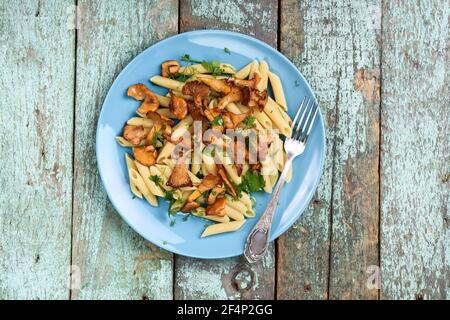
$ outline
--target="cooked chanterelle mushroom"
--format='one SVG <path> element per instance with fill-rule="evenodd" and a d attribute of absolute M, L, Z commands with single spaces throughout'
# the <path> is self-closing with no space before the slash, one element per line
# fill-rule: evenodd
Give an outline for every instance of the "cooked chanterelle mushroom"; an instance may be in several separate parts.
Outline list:
<path fill-rule="evenodd" d="M 211 205 L 215 203 L 218 196 L 224 193 L 225 190 L 221 187 L 219 186 L 215 186 L 211 191 L 208 197 L 208 201 L 207 199 L 208 205 Z"/>
<path fill-rule="evenodd" d="M 192 202 L 186 202 L 182 208 L 181 211 L 187 213 L 200 207 L 200 204 L 194 201 Z"/>
<path fill-rule="evenodd" d="M 209 175 L 205 176 L 194 192 L 188 197 L 187 201 L 190 202 L 194 201 L 204 192 L 208 191 L 212 189 L 221 182 L 221 178 L 217 176 L 211 174 L 207 174 Z"/>
<path fill-rule="evenodd" d="M 175 75 L 179 72 L 180 68 L 180 65 L 178 61 L 174 60 L 170 60 L 163 62 L 161 65 L 161 75 L 164 77 L 169 77 Z"/>
<path fill-rule="evenodd" d="M 192 186 L 192 181 L 191 181 L 185 164 L 183 163 L 179 163 L 175 165 L 170 177 L 167 183 L 166 182 L 167 186 L 170 186 L 176 188 Z"/>
<path fill-rule="evenodd" d="M 176 118 L 180 120 L 184 119 L 187 115 L 188 111 L 188 105 L 186 101 L 181 97 L 177 97 L 179 96 L 172 95 L 170 102 L 169 108 L 171 112 L 175 115 Z"/>
<path fill-rule="evenodd" d="M 126 124 L 123 129 L 123 137 L 132 144 L 135 145 L 139 145 L 143 139 L 145 139 L 146 136 L 148 132 L 143 126 L 139 126 L 131 125 Z"/>
<path fill-rule="evenodd" d="M 260 91 L 256 89 L 251 89 L 247 87 L 243 87 L 245 88 L 242 88 L 242 93 L 243 97 L 242 99 L 242 103 L 252 109 L 257 109 L 261 111 L 263 110 L 267 102 L 268 97 L 267 96 L 267 92 L 266 90 L 262 91 Z"/>
<path fill-rule="evenodd" d="M 151 166 L 156 163 L 157 153 L 157 151 L 152 147 L 154 146 L 142 146 L 140 147 L 134 147 L 133 149 L 133 153 L 136 160 L 140 163 L 146 166 Z"/>
<path fill-rule="evenodd" d="M 225 171 L 222 165 L 218 164 L 216 164 L 218 174 L 219 174 L 223 181 L 226 186 L 227 186 L 228 190 L 232 196 L 236 197 L 237 195 L 237 193 L 233 185 L 230 181 L 226 175 Z"/>
<path fill-rule="evenodd" d="M 208 86 L 201 82 L 196 80 L 192 81 L 190 81 L 185 83 L 182 89 L 183 94 L 192 96 L 194 98 L 194 102 L 196 107 L 202 107 L 202 99 L 207 96 L 208 96 L 210 90 Z"/>
<path fill-rule="evenodd" d="M 223 97 L 220 101 L 217 106 L 219 109 L 223 109 L 230 103 L 235 102 L 239 102 L 243 101 L 244 97 L 243 93 L 241 88 L 234 86 L 233 85 L 230 92 Z"/>
<path fill-rule="evenodd" d="M 139 101 L 143 101 L 141 105 L 137 110 L 137 112 L 143 115 L 149 112 L 154 112 L 159 108 L 159 103 L 156 95 L 149 89 L 143 84 L 136 84 L 129 87 L 127 93 L 127 95 Z"/>
<path fill-rule="evenodd" d="M 251 89 L 255 89 L 261 78 L 260 77 L 256 72 L 251 80 L 236 79 L 238 78 L 229 80 L 231 81 L 236 85 L 242 87 L 247 87 Z"/>
<path fill-rule="evenodd" d="M 218 198 L 212 205 L 208 205 L 206 209 L 206 215 L 212 215 L 221 216 L 225 216 L 225 205 L 226 203 L 225 198 Z"/>
<path fill-rule="evenodd" d="M 223 79 L 218 79 L 202 77 L 198 77 L 198 79 L 207 85 L 214 91 L 219 92 L 217 93 L 227 94 L 231 92 L 231 86 Z"/>
<path fill-rule="evenodd" d="M 238 114 L 237 114 L 230 112 L 226 112 L 222 115 L 224 122 L 224 124 L 226 129 L 235 129 L 238 125 L 241 122 L 247 117 L 248 113 Z"/>

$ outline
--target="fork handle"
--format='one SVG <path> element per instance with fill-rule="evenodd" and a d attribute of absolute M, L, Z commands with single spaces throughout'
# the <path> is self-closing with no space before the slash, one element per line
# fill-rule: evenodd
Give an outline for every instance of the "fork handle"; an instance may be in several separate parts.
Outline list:
<path fill-rule="evenodd" d="M 283 170 L 277 183 L 271 198 L 266 209 L 261 217 L 248 236 L 245 247 L 244 255 L 249 263 L 254 263 L 262 259 L 266 253 L 268 248 L 270 236 L 270 232 L 274 213 L 275 213 L 280 193 L 286 177 L 288 170 L 292 163 L 292 159 L 288 157 Z"/>

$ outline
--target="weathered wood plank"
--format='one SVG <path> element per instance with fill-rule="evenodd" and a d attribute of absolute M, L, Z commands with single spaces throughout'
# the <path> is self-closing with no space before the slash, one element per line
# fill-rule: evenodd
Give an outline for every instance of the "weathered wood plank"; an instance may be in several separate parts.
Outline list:
<path fill-rule="evenodd" d="M 0 195 L 0 299 L 67 299 L 69 295 L 70 234 L 72 187 L 73 88 L 74 78 L 74 32 L 66 28 L 66 10 L 74 1 L 21 1 L 13 5 L 8 1 L 0 1 L 0 122 L 0 149 L 1 159 L 0 184 L 2 188 Z"/>
<path fill-rule="evenodd" d="M 178 4 L 177 0 L 163 1 L 100 1 L 84 0 L 79 2 L 79 17 L 80 23 L 77 40 L 76 115 L 74 204 L 73 245 L 73 264 L 79 268 L 81 283 L 80 289 L 73 288 L 72 297 L 77 299 L 94 298 L 171 299 L 173 290 L 172 283 L 172 255 L 162 252 L 145 241 L 130 229 L 115 212 L 105 194 L 97 172 L 95 158 L 95 134 L 97 119 L 103 100 L 113 80 L 130 59 L 154 42 L 177 32 L 178 18 Z"/>
<path fill-rule="evenodd" d="M 315 198 L 297 225 L 278 241 L 278 299 L 321 298 L 343 299 L 354 298 L 377 298 L 378 292 L 367 288 L 367 267 L 378 264 L 378 207 L 379 111 L 379 67 L 380 45 L 378 41 L 380 34 L 380 0 L 364 2 L 348 0 L 330 1 L 300 1 L 288 0 L 281 3 L 281 50 L 294 61 L 313 87 L 321 103 L 321 110 L 326 120 L 327 136 L 327 153 L 324 173 Z"/>
<path fill-rule="evenodd" d="M 176 299 L 274 299 L 275 267 L 274 248 L 272 244 L 269 253 L 261 263 L 254 265 L 248 265 L 243 257 L 209 261 L 176 256 L 175 265 L 175 275 L 174 294 Z M 217 0 L 207 1 L 182 1 L 180 9 L 180 31 L 184 32 L 196 28 L 220 28 L 238 31 L 258 37 L 276 48 L 277 42 L 277 1 L 245 1 L 237 0 L 221 1 Z"/>
<path fill-rule="evenodd" d="M 381 297 L 389 299 L 450 299 L 450 165 L 450 72 L 449 21 L 450 7 L 447 0 L 427 1 L 385 1 L 383 9 L 382 130 L 381 177 L 381 260 L 382 282 Z"/>
<path fill-rule="evenodd" d="M 180 31 L 186 31 L 209 28 L 230 30 L 241 32 L 255 37 L 264 41 L 276 47 L 277 43 L 278 4 L 278 0 L 210 0 L 206 1 L 194 0 L 185 0 L 180 2 Z"/>

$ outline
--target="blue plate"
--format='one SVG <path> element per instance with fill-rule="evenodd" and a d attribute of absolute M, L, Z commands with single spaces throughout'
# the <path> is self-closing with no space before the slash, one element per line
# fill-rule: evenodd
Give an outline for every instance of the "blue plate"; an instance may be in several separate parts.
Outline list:
<path fill-rule="evenodd" d="M 255 193 L 257 218 L 249 219 L 241 229 L 235 232 L 203 238 L 199 237 L 208 221 L 192 216 L 185 222 L 182 215 L 175 216 L 176 224 L 171 228 L 167 202 L 161 199 L 159 208 L 152 207 L 144 200 L 133 198 L 130 190 L 124 155 L 130 149 L 123 148 L 117 144 L 115 137 L 121 134 L 122 127 L 129 118 L 134 116 L 140 103 L 126 96 L 127 87 L 136 83 L 144 83 L 152 90 L 161 94 L 166 93 L 164 89 L 152 85 L 149 81 L 150 77 L 160 73 L 160 62 L 171 59 L 179 60 L 182 55 L 188 53 L 193 59 L 204 60 L 217 60 L 232 64 L 238 69 L 244 66 L 254 59 L 264 59 L 269 62 L 270 69 L 280 76 L 286 96 L 290 116 L 293 117 L 302 97 L 313 95 L 312 90 L 297 68 L 283 55 L 268 45 L 251 37 L 239 33 L 216 30 L 203 30 L 184 33 L 168 38 L 148 48 L 131 61 L 122 71 L 112 85 L 102 107 L 98 122 L 96 141 L 97 161 L 101 178 L 109 198 L 117 211 L 130 226 L 147 240 L 165 249 L 181 255 L 202 258 L 224 258 L 242 254 L 247 235 L 265 209 L 271 194 Z M 325 134 L 322 116 L 319 114 L 304 153 L 294 161 L 293 181 L 283 187 L 271 234 L 271 240 L 275 239 L 288 229 L 299 217 L 310 201 L 316 189 L 322 172 L 325 153 Z M 225 47 L 230 50 L 231 54 L 224 52 Z"/>

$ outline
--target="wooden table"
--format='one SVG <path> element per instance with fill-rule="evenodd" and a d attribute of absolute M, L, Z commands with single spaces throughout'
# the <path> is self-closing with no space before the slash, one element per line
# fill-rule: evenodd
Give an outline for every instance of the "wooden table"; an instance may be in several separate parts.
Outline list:
<path fill-rule="evenodd" d="M 0 138 L 1 169 L 0 177 L 0 298 L 67 299 L 111 298 L 116 299 L 246 299 L 393 299 L 450 299 L 450 96 L 449 2 L 445 0 L 400 1 L 392 0 L 262 0 L 180 0 L 157 1 L 48 0 L 11 2 L 0 0 L 0 7 Z M 294 227 L 277 240 L 261 265 L 249 265 L 241 258 L 208 261 L 181 257 L 162 251 L 144 240 L 129 228 L 115 212 L 102 187 L 95 160 L 95 129 L 100 108 L 113 79 L 133 57 L 157 41 L 179 32 L 203 28 L 219 28 L 239 31 L 262 39 L 289 57 L 307 78 L 319 98 L 327 129 L 327 154 L 324 174 L 316 194 L 308 209 Z"/>

